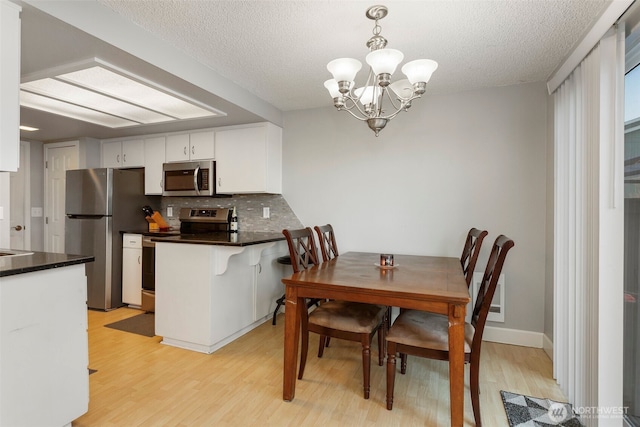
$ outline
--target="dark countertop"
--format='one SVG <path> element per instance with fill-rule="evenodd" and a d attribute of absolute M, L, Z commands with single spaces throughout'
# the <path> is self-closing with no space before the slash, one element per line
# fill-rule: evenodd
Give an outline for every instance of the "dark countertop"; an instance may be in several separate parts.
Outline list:
<path fill-rule="evenodd" d="M 74 255 L 69 254 L 27 251 L 8 250 L 0 249 L 0 252 L 12 252 L 21 253 L 20 255 L 8 256 L 0 256 L 0 277 L 15 275 L 37 271 L 57 268 L 90 262 L 95 260 L 94 256 Z"/>
<path fill-rule="evenodd" d="M 179 235 L 180 233 L 179 228 L 169 228 L 171 229 L 160 231 L 150 231 L 147 229 L 128 230 L 120 231 L 121 234 L 139 234 L 145 236 L 165 237 L 168 236 Z"/>
<path fill-rule="evenodd" d="M 251 232 L 241 231 L 237 233 L 219 232 L 204 234 L 187 234 L 168 236 L 156 236 L 151 239 L 152 241 L 161 242 L 180 243 L 227 246 L 247 246 L 251 245 L 278 241 L 285 240 L 283 233 L 269 232 Z"/>

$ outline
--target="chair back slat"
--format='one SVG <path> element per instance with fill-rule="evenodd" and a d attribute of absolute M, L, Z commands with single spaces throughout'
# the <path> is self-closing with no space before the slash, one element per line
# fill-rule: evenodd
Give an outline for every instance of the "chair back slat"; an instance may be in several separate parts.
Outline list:
<path fill-rule="evenodd" d="M 460 260 L 468 288 L 470 287 L 471 282 L 483 240 L 489 233 L 485 230 L 479 230 L 475 228 L 471 228 L 467 235 L 464 247 Z"/>
<path fill-rule="evenodd" d="M 471 323 L 475 328 L 473 347 L 479 346 L 482 338 L 483 331 L 491 305 L 499 278 L 508 252 L 514 245 L 514 241 L 503 235 L 499 235 L 493 245 L 483 278 L 479 288 L 471 319 Z"/>
<path fill-rule="evenodd" d="M 302 229 L 291 229 L 293 230 L 284 229 L 283 233 L 285 236 L 288 244 L 290 255 L 292 268 L 295 273 L 308 268 L 314 265 L 318 265 L 319 261 L 314 237 L 313 232 L 309 227 Z"/>
<path fill-rule="evenodd" d="M 330 224 L 328 224 L 321 226 L 316 226 L 314 227 L 317 234 L 323 260 L 325 262 L 338 256 L 339 255 L 336 242 L 335 235 L 333 228 Z"/>

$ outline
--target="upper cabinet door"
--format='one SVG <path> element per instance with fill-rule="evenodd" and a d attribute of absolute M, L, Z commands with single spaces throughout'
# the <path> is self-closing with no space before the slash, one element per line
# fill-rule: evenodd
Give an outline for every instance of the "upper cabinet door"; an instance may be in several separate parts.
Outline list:
<path fill-rule="evenodd" d="M 145 156 L 144 147 L 144 141 L 141 139 L 137 139 L 135 140 L 128 140 L 122 142 L 122 166 L 127 168 L 136 167 L 143 167 L 145 163 L 144 154 Z"/>
<path fill-rule="evenodd" d="M 260 123 L 262 124 L 216 131 L 216 166 L 217 192 L 221 194 L 256 193 L 269 193 L 280 194 L 282 190 L 281 169 L 282 146 L 281 141 L 282 132 L 280 128 L 269 123 Z"/>
<path fill-rule="evenodd" d="M 110 168 L 118 168 L 122 167 L 122 141 L 111 141 L 107 142 L 102 142 L 102 163 L 103 167 Z"/>
<path fill-rule="evenodd" d="M 171 135 L 167 136 L 166 141 L 166 162 L 174 162 L 185 161 L 190 159 L 190 141 L 189 134 L 180 134 L 178 135 Z"/>
<path fill-rule="evenodd" d="M 207 131 L 203 132 L 190 133 L 190 159 L 194 160 L 215 159 L 214 144 L 214 131 Z"/>
<path fill-rule="evenodd" d="M 165 139 L 164 135 L 159 137 L 148 138 L 144 140 L 145 179 L 145 194 L 150 195 L 162 195 L 163 185 L 162 166 L 165 161 Z"/>

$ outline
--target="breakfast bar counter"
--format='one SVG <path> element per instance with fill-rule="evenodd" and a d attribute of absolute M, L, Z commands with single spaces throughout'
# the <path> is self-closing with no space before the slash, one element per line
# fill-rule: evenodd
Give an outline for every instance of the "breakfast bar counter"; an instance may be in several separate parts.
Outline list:
<path fill-rule="evenodd" d="M 277 299 L 282 293 L 282 277 L 289 273 L 276 260 L 287 253 L 288 249 L 283 234 L 242 232 L 237 233 L 215 233 L 177 236 L 151 239 L 155 241 L 155 334 L 163 337 L 163 344 L 208 354 L 213 352 L 271 318 Z M 227 240 L 237 236 L 237 242 Z"/>
<path fill-rule="evenodd" d="M 200 234 L 184 234 L 164 236 L 153 236 L 151 240 L 158 242 L 185 243 L 190 244 L 210 245 L 233 246 L 240 247 L 286 240 L 282 233 L 268 232 L 255 232 L 241 231 L 236 233 L 222 232 L 216 232 Z"/>

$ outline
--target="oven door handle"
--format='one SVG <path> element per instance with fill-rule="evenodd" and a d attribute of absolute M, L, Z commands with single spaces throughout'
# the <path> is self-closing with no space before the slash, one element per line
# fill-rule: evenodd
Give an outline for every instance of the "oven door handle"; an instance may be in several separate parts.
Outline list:
<path fill-rule="evenodd" d="M 198 177 L 200 169 L 200 166 L 197 166 L 194 172 L 194 190 L 195 188 L 196 195 L 200 195 L 200 193 L 198 183 Z"/>

